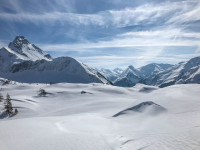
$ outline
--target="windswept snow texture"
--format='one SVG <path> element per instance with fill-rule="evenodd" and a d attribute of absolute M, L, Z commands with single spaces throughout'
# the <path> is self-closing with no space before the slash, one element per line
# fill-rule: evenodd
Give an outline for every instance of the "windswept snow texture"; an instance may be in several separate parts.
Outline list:
<path fill-rule="evenodd" d="M 176 85 L 164 88 L 159 88 L 149 93 L 139 92 L 143 85 L 141 85 L 130 88 L 125 88 L 102 84 L 78 84 L 62 83 L 50 85 L 48 84 L 22 84 L 20 83 L 1 85 L 1 92 L 5 96 L 8 92 L 12 99 L 13 106 L 20 111 L 15 117 L 0 120 L 0 150 L 81 150 L 137 150 L 141 149 L 150 150 L 199 150 L 200 148 L 200 93 L 200 85 L 194 84 Z M 147 111 L 142 111 L 152 107 L 157 109 L 162 107 L 168 110 L 157 115 L 153 115 Z M 111 117 L 116 113 L 131 107 L 140 112 L 133 112 L 115 117 Z M 40 87 L 49 93 L 45 96 L 38 96 Z M 81 94 L 81 90 L 93 94 Z M 0 82 L 4 82 L 3 78 Z"/>

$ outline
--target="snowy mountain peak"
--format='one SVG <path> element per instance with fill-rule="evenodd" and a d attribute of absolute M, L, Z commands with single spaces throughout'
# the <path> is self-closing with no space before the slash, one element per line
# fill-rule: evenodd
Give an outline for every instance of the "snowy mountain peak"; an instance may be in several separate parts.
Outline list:
<path fill-rule="evenodd" d="M 200 83 L 200 57 L 195 57 L 186 62 L 180 63 L 164 71 L 159 72 L 159 73 L 154 76 L 153 77 L 150 81 L 150 82 L 147 81 L 146 83 L 153 85 L 159 86 L 160 87 L 164 87 L 176 84 L 181 84 L 196 83 Z"/>
<path fill-rule="evenodd" d="M 153 75 L 153 77 L 159 72 L 166 70 L 174 65 L 166 64 L 161 64 L 153 63 L 149 64 L 139 68 L 135 68 L 131 65 L 127 67 L 127 69 L 123 71 L 121 75 L 114 81 L 114 85 L 121 86 L 130 87 L 128 86 L 133 86 L 138 83 L 144 83 L 144 81 L 143 80 L 147 79 L 145 78 L 151 79 Z"/>
<path fill-rule="evenodd" d="M 141 73 L 138 71 L 140 70 L 138 70 L 131 65 L 129 65 L 127 69 L 122 72 L 121 76 L 127 76 L 129 74 L 134 74 L 136 76 L 141 76 Z"/>
<path fill-rule="evenodd" d="M 123 71 L 123 69 L 119 68 L 115 68 L 113 71 L 118 74 L 121 74 Z"/>
<path fill-rule="evenodd" d="M 145 77 L 147 77 L 151 75 L 155 75 L 154 74 L 159 72 L 162 71 L 163 71 L 173 66 L 174 65 L 168 64 L 164 64 L 160 63 L 162 64 L 155 63 L 152 63 L 148 64 L 139 68 L 139 70 L 143 73 Z"/>
<path fill-rule="evenodd" d="M 15 81 L 29 83 L 58 83 L 62 82 L 75 83 L 98 83 L 113 84 L 105 78 L 102 74 L 98 73 L 92 69 L 76 60 L 70 57 L 59 57 L 54 59 L 48 54 L 35 45 L 30 43 L 24 36 L 17 36 L 8 46 L 0 49 L 0 77 L 6 78 Z"/>
<path fill-rule="evenodd" d="M 191 69 L 189 68 L 195 67 L 200 65 L 200 57 L 197 57 L 190 59 L 186 64 L 184 68 L 187 69 Z"/>
<path fill-rule="evenodd" d="M 118 86 L 122 86 L 126 87 L 126 86 L 130 87 L 133 86 L 141 80 L 142 75 L 140 71 L 136 69 L 131 65 L 129 66 L 128 67 L 128 68 L 124 70 L 118 78 L 114 81 L 114 85 Z"/>
<path fill-rule="evenodd" d="M 23 36 L 16 36 L 14 40 L 13 41 L 9 43 L 8 47 L 5 47 L 6 50 L 10 53 L 12 54 L 10 55 L 15 55 L 16 57 L 21 59 L 24 60 L 31 60 L 33 61 L 40 60 L 44 59 L 49 61 L 52 60 L 51 56 L 33 44 L 32 44 Z"/>
<path fill-rule="evenodd" d="M 9 47 L 13 45 L 15 47 L 19 50 L 22 50 L 24 44 L 30 44 L 30 43 L 27 39 L 26 40 L 24 36 L 16 36 L 14 40 L 12 40 L 14 41 L 9 44 Z"/>
<path fill-rule="evenodd" d="M 128 68 L 132 70 L 136 69 L 131 65 L 129 65 Z"/>

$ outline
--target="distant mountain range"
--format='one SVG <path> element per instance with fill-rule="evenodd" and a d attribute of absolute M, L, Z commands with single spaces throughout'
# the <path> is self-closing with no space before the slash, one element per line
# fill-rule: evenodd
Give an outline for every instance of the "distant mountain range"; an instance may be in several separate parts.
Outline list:
<path fill-rule="evenodd" d="M 145 83 L 144 80 L 152 78 L 155 75 L 159 72 L 161 72 L 168 69 L 169 68 L 173 66 L 169 64 L 160 64 L 152 63 L 147 65 L 146 65 L 137 69 L 132 66 L 128 66 L 128 68 L 124 70 L 120 76 L 119 76 L 117 80 L 114 81 L 114 84 L 118 86 L 130 87 L 133 86 L 138 83 Z"/>
<path fill-rule="evenodd" d="M 10 42 L 8 46 L 0 49 L 0 77 L 20 82 L 31 83 L 51 83 L 49 82 L 56 83 L 64 82 L 75 83 L 94 83 L 92 82 L 100 83 L 113 84 L 102 75 L 91 68 L 80 62 L 70 57 L 59 57 L 54 59 L 48 54 L 33 44 L 30 43 L 25 37 L 21 36 L 17 36 L 12 42 Z"/>
<path fill-rule="evenodd" d="M 139 68 L 135 68 L 130 65 L 125 70 L 118 68 L 112 70 L 108 69 L 93 69 L 82 63 L 70 57 L 59 57 L 54 59 L 48 54 L 35 45 L 30 43 L 25 37 L 21 36 L 17 36 L 8 46 L 0 49 L 0 78 L 4 78 L 9 79 L 15 81 L 29 83 L 58 83 L 62 82 L 77 83 L 98 83 L 113 84 L 117 86 L 127 87 L 131 87 L 139 83 L 140 83 L 162 87 L 164 87 L 176 84 L 200 83 L 200 57 L 193 58 L 188 61 L 177 64 L 176 65 L 152 63 Z"/>
<path fill-rule="evenodd" d="M 196 57 L 194 58 L 193 58 L 188 61 L 181 63 L 175 65 L 171 67 L 166 70 L 159 72 L 156 74 L 148 78 L 146 78 L 144 83 L 146 84 L 155 85 L 160 87 L 164 87 L 176 84 L 181 84 L 196 83 L 200 84 L 200 57 Z"/>
<path fill-rule="evenodd" d="M 116 68 L 112 70 L 110 69 L 105 69 L 103 68 L 99 69 L 95 68 L 96 71 L 101 73 L 102 74 L 109 80 L 112 82 L 116 80 L 121 74 L 123 71 L 124 70 L 120 68 Z"/>
<path fill-rule="evenodd" d="M 177 84 L 200 83 L 200 57 L 197 57 L 193 58 L 188 61 L 180 63 L 175 65 L 167 64 L 163 64 L 153 63 L 143 66 L 139 68 L 135 68 L 131 65 L 127 67 L 124 71 L 121 72 L 121 74 L 112 74 L 113 71 L 109 71 L 108 69 L 101 69 L 97 70 L 99 71 L 106 77 L 112 81 L 114 85 L 118 86 L 127 87 L 131 87 L 137 84 L 137 83 L 141 83 L 149 85 L 159 86 L 160 87 L 164 87 L 176 84 Z M 114 77 L 116 78 L 109 78 L 111 77 L 115 76 Z"/>

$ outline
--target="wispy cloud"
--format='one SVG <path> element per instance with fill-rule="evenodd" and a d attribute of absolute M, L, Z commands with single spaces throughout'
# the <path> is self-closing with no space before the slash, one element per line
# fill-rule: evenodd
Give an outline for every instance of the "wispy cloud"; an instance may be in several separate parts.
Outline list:
<path fill-rule="evenodd" d="M 41 45 L 42 48 L 49 51 L 66 51 L 70 50 L 79 51 L 84 51 L 84 49 L 100 48 L 117 47 L 132 47 L 141 46 L 145 47 L 152 46 L 200 46 L 199 42 L 200 40 L 200 34 L 195 32 L 188 32 L 182 31 L 179 29 L 162 29 L 164 30 L 147 31 L 129 32 L 122 34 L 120 34 L 113 38 L 112 40 L 108 41 L 91 42 L 74 44 L 53 44 Z"/>
<path fill-rule="evenodd" d="M 180 61 L 183 61 L 187 59 L 192 58 L 191 56 L 195 56 L 200 55 L 199 51 L 200 45 L 199 43 L 200 39 L 200 35 L 195 32 L 185 32 L 184 30 L 172 28 L 167 29 L 151 31 L 147 31 L 129 32 L 122 34 L 120 34 L 113 38 L 112 40 L 108 41 L 91 42 L 75 44 L 66 44 L 44 45 L 40 45 L 44 50 L 51 51 L 60 51 L 65 52 L 72 51 L 76 51 L 79 53 L 88 53 L 92 51 L 97 51 L 103 49 L 113 48 L 113 55 L 116 49 L 121 49 L 122 52 L 123 50 L 124 56 L 114 56 L 116 55 L 107 56 L 105 52 L 104 56 L 87 57 L 78 57 L 78 59 L 91 65 L 92 66 L 108 66 L 108 65 L 112 66 L 118 64 L 122 66 L 129 64 L 133 64 L 138 67 L 146 64 L 150 62 L 157 62 L 176 63 Z M 180 47 L 197 47 L 197 50 L 195 52 L 191 51 L 193 49 L 188 48 L 188 54 L 183 53 Z M 167 47 L 175 47 L 173 51 L 180 51 L 176 55 L 169 51 L 166 52 L 165 49 Z M 130 51 L 135 51 L 141 51 L 136 55 Z M 129 47 L 127 53 L 125 48 Z M 128 56 L 124 55 L 130 53 Z M 103 62 L 98 64 L 101 60 Z M 108 64 L 101 64 L 105 62 Z"/>
<path fill-rule="evenodd" d="M 50 23 L 48 22 L 54 23 L 58 21 L 62 23 L 66 22 L 71 23 L 77 25 L 91 25 L 106 26 L 104 27 L 111 26 L 121 27 L 126 26 L 144 24 L 152 24 L 157 22 L 162 19 L 162 23 L 186 22 L 191 21 L 196 21 L 200 19 L 199 15 L 200 11 L 200 2 L 196 1 L 183 1 L 179 2 L 165 2 L 157 5 L 153 4 L 145 4 L 135 8 L 127 8 L 120 10 L 110 10 L 104 11 L 94 14 L 83 14 L 64 12 L 55 11 L 51 12 L 29 13 L 25 12 L 21 12 L 13 14 L 14 13 L 1 13 L 0 16 L 1 19 L 5 19 L 11 21 L 23 22 L 28 21 L 36 24 L 39 23 Z M 165 19 L 162 18 L 165 17 Z"/>
<path fill-rule="evenodd" d="M 112 55 L 114 56 L 100 56 L 82 57 L 75 57 L 82 62 L 86 62 L 89 65 L 95 68 L 96 67 L 100 68 L 104 67 L 109 68 L 115 68 L 116 66 L 116 61 L 119 67 L 120 66 L 121 68 L 125 68 L 129 65 L 131 64 L 135 66 L 134 67 L 138 68 L 149 63 L 155 62 L 158 63 L 164 63 L 175 64 L 178 62 L 186 61 L 190 59 L 191 58 L 196 57 L 196 54 L 185 54 L 177 55 L 167 54 L 163 56 L 159 55 L 159 57 L 149 56 L 131 56 L 127 57 Z"/>
<path fill-rule="evenodd" d="M 27 9 L 22 9 L 19 4 L 11 0 L 8 0 L 15 10 L 11 12 L 7 11 L 0 13 L 0 20 L 4 21 L 8 24 L 20 23 L 20 25 L 27 24 L 30 26 L 33 24 L 39 28 L 45 28 L 45 31 L 49 32 L 56 41 L 60 40 L 64 40 L 61 42 L 54 42 L 43 44 L 44 40 L 38 43 L 39 47 L 49 52 L 56 53 L 74 54 L 72 56 L 92 65 L 92 66 L 106 63 L 110 65 L 115 65 L 120 63 L 122 65 L 133 64 L 139 66 L 152 61 L 161 61 L 172 62 L 172 63 L 180 61 L 195 55 L 199 55 L 200 44 L 200 31 L 199 27 L 200 17 L 200 0 L 166 1 L 156 3 L 152 1 L 147 3 L 142 3 L 136 7 L 129 5 L 123 7 L 98 10 L 99 11 L 89 11 L 85 12 L 77 11 L 80 7 L 76 8 L 71 6 L 78 1 L 74 2 L 67 0 L 62 0 L 50 2 L 45 0 L 48 7 L 45 7 L 34 2 L 30 2 L 35 4 L 33 10 L 38 9 L 38 11 L 27 11 Z M 175 55 L 171 52 L 168 57 L 168 52 L 165 51 L 167 47 L 174 47 L 174 50 L 179 52 Z M 181 47 L 192 47 L 193 50 L 187 49 L 187 55 L 179 49 Z M 104 51 L 112 49 L 112 53 L 106 54 L 107 53 L 99 53 L 104 50 Z M 116 49 L 119 49 L 123 52 L 116 54 Z M 140 51 L 140 53 L 132 53 L 132 51 Z M 9 8 L 7 4 L 4 8 Z M 121 1 L 116 5 L 120 5 Z M 66 40 L 61 39 L 66 37 Z M 70 42 L 71 39 L 75 41 Z"/>
<path fill-rule="evenodd" d="M 6 46 L 7 44 L 6 45 L 7 41 L 5 43 L 5 40 L 0 40 L 0 48 Z"/>

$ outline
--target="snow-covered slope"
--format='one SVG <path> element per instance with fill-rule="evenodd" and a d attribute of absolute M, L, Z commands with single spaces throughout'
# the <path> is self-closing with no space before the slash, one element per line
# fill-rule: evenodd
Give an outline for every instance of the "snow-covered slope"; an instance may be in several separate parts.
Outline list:
<path fill-rule="evenodd" d="M 138 70 L 140 70 L 145 77 L 148 77 L 154 75 L 159 72 L 164 71 L 173 66 L 174 65 L 168 64 L 162 64 L 153 63 L 146 65 L 139 68 Z"/>
<path fill-rule="evenodd" d="M 114 81 L 114 85 L 119 86 L 126 87 L 130 87 L 135 85 L 136 84 L 144 77 L 142 73 L 137 69 L 130 65 L 129 67 L 128 65 L 128 68 L 124 70 L 120 76 Z"/>
<path fill-rule="evenodd" d="M 12 53 L 17 56 L 21 58 L 21 59 L 28 60 L 33 60 L 31 61 L 39 60 L 43 60 L 41 59 L 48 60 L 52 60 L 51 56 L 33 44 L 32 44 L 23 36 L 15 36 L 17 37 L 13 40 L 14 41 L 9 43 L 8 47 L 6 47 L 7 50 L 11 53 Z"/>
<path fill-rule="evenodd" d="M 57 83 L 63 82 L 76 83 L 91 83 L 93 82 L 100 83 L 113 84 L 104 77 L 104 76 L 85 65 L 72 58 L 68 57 L 60 57 L 53 60 L 50 55 L 43 51 L 39 48 L 32 44 L 26 39 L 22 36 L 17 36 L 14 41 L 10 43 L 8 47 L 3 47 L 5 48 L 0 49 L 0 77 L 6 78 L 12 80 L 20 82 L 31 83 L 50 83 L 48 82 Z"/>
<path fill-rule="evenodd" d="M 147 65 L 146 65 L 137 69 L 132 66 L 130 66 L 114 81 L 114 85 L 118 86 L 129 87 L 133 86 L 138 83 L 146 83 L 151 79 L 159 72 L 164 71 L 168 69 L 174 65 L 166 64 L 162 64 L 152 63 Z"/>
<path fill-rule="evenodd" d="M 100 69 L 94 69 L 104 75 L 108 80 L 112 82 L 118 78 L 123 71 L 123 69 L 117 68 L 113 69 L 113 70 L 102 68 Z"/>
<path fill-rule="evenodd" d="M 0 150 L 81 150 L 157 150 L 200 150 L 200 124 L 199 120 L 200 116 L 200 85 L 196 84 L 190 85 L 176 85 L 164 88 L 158 88 L 148 93 L 140 92 L 142 88 L 150 86 L 141 85 L 130 88 L 125 88 L 99 84 L 76 84 L 62 83 L 50 85 L 48 84 L 25 84 L 17 83 L 13 85 L 9 84 L 1 87 L 1 92 L 5 96 L 9 92 L 14 107 L 18 109 L 19 113 L 15 116 L 11 118 L 0 120 Z M 129 112 L 117 117 L 111 117 L 115 114 L 128 108 L 133 108 L 134 112 Z M 40 88 L 44 89 L 49 93 L 45 96 L 39 96 L 38 91 Z M 148 109 L 154 112 L 153 114 L 145 112 Z M 81 94 L 82 90 L 90 93 Z M 157 110 L 163 110 L 167 109 L 161 113 Z"/>
<path fill-rule="evenodd" d="M 186 62 L 180 63 L 165 71 L 159 73 L 152 78 L 153 79 L 147 82 L 152 85 L 156 85 L 161 87 L 165 87 L 170 85 L 179 84 L 196 83 L 200 83 L 200 57 L 195 57 Z"/>
<path fill-rule="evenodd" d="M 16 36 L 16 37 L 12 42 L 11 41 L 7 47 L 4 47 L 0 49 L 0 71 L 3 72 L 9 72 L 9 68 L 14 64 L 29 60 L 33 61 L 40 60 L 45 59 L 43 60 L 51 61 L 52 59 L 50 55 L 43 51 L 33 44 L 32 44 L 26 39 L 22 36 Z"/>
<path fill-rule="evenodd" d="M 133 86 L 138 83 L 141 83 L 149 85 L 155 85 L 160 87 L 164 87 L 176 84 L 177 84 L 200 83 L 200 57 L 195 57 L 186 62 L 182 62 L 178 64 L 174 65 L 166 64 L 157 64 L 155 63 L 149 64 L 140 68 L 136 69 L 131 66 L 130 66 L 114 81 L 114 85 L 119 86 L 128 87 Z"/>
<path fill-rule="evenodd" d="M 51 61 L 42 60 L 32 61 L 26 61 L 16 64 L 12 65 L 8 73 L 0 73 L 1 77 L 7 78 L 15 81 L 29 83 L 51 83 L 49 82 L 56 83 L 64 82 L 75 83 L 90 83 L 94 82 L 99 83 L 110 83 L 104 77 L 99 75 L 94 71 L 93 72 L 91 68 L 90 71 L 87 66 L 82 64 L 74 59 L 70 57 L 61 57 L 54 59 Z"/>

